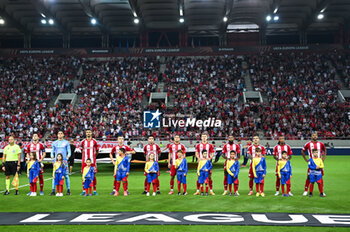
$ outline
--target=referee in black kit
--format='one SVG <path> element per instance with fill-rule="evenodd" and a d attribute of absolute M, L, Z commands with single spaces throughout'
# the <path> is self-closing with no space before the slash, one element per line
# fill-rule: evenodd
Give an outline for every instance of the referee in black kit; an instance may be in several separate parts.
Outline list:
<path fill-rule="evenodd" d="M 19 145 L 15 144 L 15 140 L 13 136 L 10 136 L 8 140 L 9 140 L 9 144 L 5 147 L 3 151 L 2 165 L 2 170 L 5 171 L 6 181 L 5 179 L 6 189 L 4 195 L 9 195 L 10 181 L 10 175 L 15 176 L 18 171 L 20 170 L 21 156 L 21 149 Z M 19 195 L 18 189 L 16 189 L 15 195 Z"/>

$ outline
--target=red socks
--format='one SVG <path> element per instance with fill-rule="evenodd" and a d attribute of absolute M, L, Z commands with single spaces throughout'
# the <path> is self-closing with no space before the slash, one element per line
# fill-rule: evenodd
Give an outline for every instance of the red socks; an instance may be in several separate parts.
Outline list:
<path fill-rule="evenodd" d="M 276 191 L 279 191 L 280 187 L 280 179 L 281 178 L 277 177 L 276 182 Z"/>
<path fill-rule="evenodd" d="M 238 190 L 238 184 L 234 184 L 234 192 L 236 193 Z"/>
<path fill-rule="evenodd" d="M 84 189 L 84 190 L 87 196 L 89 193 L 92 194 L 92 188 L 91 187 L 87 189 Z"/>
<path fill-rule="evenodd" d="M 116 191 L 118 192 L 120 188 L 120 182 L 118 180 L 116 183 Z"/>
<path fill-rule="evenodd" d="M 121 183 L 122 182 L 118 181 L 116 183 L 116 191 L 119 192 L 120 187 Z M 123 187 L 124 191 L 127 191 L 127 182 L 123 182 Z"/>
<path fill-rule="evenodd" d="M 208 184 L 206 184 L 206 193 L 208 193 L 208 188 L 209 190 L 208 185 Z"/>
<path fill-rule="evenodd" d="M 291 184 L 287 184 L 287 191 L 288 195 L 291 190 Z"/>
<path fill-rule="evenodd" d="M 147 180 L 147 176 L 145 179 L 144 185 L 144 189 L 145 191 L 149 192 L 149 188 L 148 191 L 147 190 L 148 183 Z"/>
<path fill-rule="evenodd" d="M 58 185 L 56 186 L 57 190 L 57 193 L 62 193 L 63 191 L 63 185 Z"/>
<path fill-rule="evenodd" d="M 174 186 L 174 179 L 171 179 L 170 182 L 170 189 L 173 190 Z"/>
<path fill-rule="evenodd" d="M 187 192 L 187 184 L 183 184 L 184 193 L 185 192 Z"/>
<path fill-rule="evenodd" d="M 158 184 L 156 183 L 160 181 L 157 179 L 155 180 L 153 180 L 152 184 L 153 182 L 153 192 L 156 192 L 157 190 Z M 147 183 L 146 190 L 148 193 L 150 191 L 150 187 L 151 183 Z"/>
<path fill-rule="evenodd" d="M 232 184 L 230 184 L 228 185 L 229 191 L 231 194 L 232 192 Z M 227 186 L 226 184 L 225 191 L 227 191 Z"/>
<path fill-rule="evenodd" d="M 93 187 L 94 191 L 96 191 L 97 181 L 96 177 L 94 177 L 93 182 Z"/>
<path fill-rule="evenodd" d="M 156 185 L 157 191 L 160 191 L 159 187 L 160 185 L 158 177 L 156 180 Z"/>
<path fill-rule="evenodd" d="M 249 186 L 251 192 L 253 190 L 253 186 L 254 184 L 253 179 L 250 179 L 249 182 Z"/>
<path fill-rule="evenodd" d="M 177 182 L 178 188 L 178 192 L 181 192 L 181 184 L 178 180 Z"/>
<path fill-rule="evenodd" d="M 310 181 L 308 177 L 307 178 L 305 184 L 305 191 L 309 191 L 308 190 L 310 184 Z M 312 191 L 311 190 L 311 192 L 312 192 Z"/>
<path fill-rule="evenodd" d="M 291 189 L 291 185 L 290 184 L 286 184 L 287 188 L 287 193 L 288 195 Z M 282 190 L 282 194 L 285 194 L 285 185 L 281 185 Z"/>
<path fill-rule="evenodd" d="M 261 184 L 257 183 L 256 186 L 256 190 L 258 194 L 259 192 L 259 186 L 260 188 L 260 192 L 263 193 L 264 187 L 264 183 L 259 183 Z"/>
<path fill-rule="evenodd" d="M 157 179 L 153 182 L 153 183 L 153 192 L 156 192 L 157 188 L 159 188 L 158 184 L 156 183 L 160 181 Z M 157 182 L 157 180 L 158 180 L 158 181 Z"/>
<path fill-rule="evenodd" d="M 117 183 L 116 185 L 117 182 L 115 178 L 114 179 L 113 189 L 115 192 L 116 189 L 116 187 Z"/>
<path fill-rule="evenodd" d="M 212 179 L 209 179 L 209 187 L 212 192 L 213 187 L 213 183 Z"/>
<path fill-rule="evenodd" d="M 41 193 L 43 191 L 44 183 L 43 175 L 41 174 L 39 174 L 39 179 L 40 189 Z"/>
<path fill-rule="evenodd" d="M 227 183 L 227 176 L 224 176 L 224 188 L 226 192 L 227 190 L 227 186 L 228 188 Z M 230 190 L 230 192 L 231 192 L 231 191 Z"/>
<path fill-rule="evenodd" d="M 159 179 L 158 178 L 154 180 L 153 183 L 156 187 L 157 191 L 159 191 Z M 145 191 L 147 191 L 147 177 L 145 180 Z"/>
<path fill-rule="evenodd" d="M 318 186 L 320 193 L 323 193 L 323 187 L 324 183 L 323 185 L 323 179 L 321 179 L 319 183 L 318 181 Z"/>
<path fill-rule="evenodd" d="M 198 181 L 198 179 L 196 183 L 197 183 L 197 191 L 199 191 L 200 187 L 200 185 Z M 203 193 L 203 190 L 202 191 Z"/>
<path fill-rule="evenodd" d="M 310 183 L 309 188 L 310 193 L 312 193 L 314 188 L 314 183 Z"/>
<path fill-rule="evenodd" d="M 323 180 L 319 180 L 321 181 L 317 182 L 319 191 L 321 192 L 319 193 L 323 193 Z M 309 188 L 309 192 L 312 193 L 314 188 L 314 183 L 310 183 Z"/>

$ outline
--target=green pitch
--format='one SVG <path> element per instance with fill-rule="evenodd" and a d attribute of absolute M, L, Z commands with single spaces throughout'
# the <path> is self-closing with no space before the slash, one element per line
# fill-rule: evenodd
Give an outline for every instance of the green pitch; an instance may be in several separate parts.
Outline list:
<path fill-rule="evenodd" d="M 196 175 L 195 164 L 190 165 L 187 181 L 189 196 L 168 195 L 170 175 L 166 171 L 165 165 L 161 166 L 160 185 L 161 195 L 147 197 L 142 195 L 144 182 L 143 165 L 133 163 L 129 178 L 129 190 L 131 195 L 126 197 L 122 196 L 114 197 L 108 194 L 112 191 L 113 177 L 113 166 L 109 164 L 100 164 L 97 176 L 97 186 L 98 196 L 84 197 L 79 195 L 82 191 L 80 164 L 75 164 L 74 173 L 71 177 L 71 188 L 72 196 L 57 197 L 48 195 L 51 191 L 51 180 L 45 181 L 44 196 L 30 197 L 24 195 L 29 192 L 29 186 L 20 188 L 20 196 L 14 196 L 14 190 L 7 196 L 0 196 L 2 200 L 0 212 L 40 212 L 75 211 L 79 212 L 88 211 L 199 211 L 222 212 L 273 212 L 306 213 L 350 214 L 348 193 L 350 192 L 350 177 L 349 173 L 350 167 L 350 156 L 328 156 L 325 162 L 325 174 L 324 178 L 326 198 L 319 198 L 317 185 L 315 184 L 314 197 L 310 198 L 302 196 L 306 176 L 307 164 L 299 155 L 292 158 L 292 191 L 294 197 L 285 198 L 274 196 L 275 190 L 275 160 L 271 157 L 267 157 L 267 175 L 265 179 L 265 198 L 252 196 L 247 196 L 249 191 L 248 184 L 248 167 L 241 168 L 239 176 L 240 183 L 239 187 L 240 197 L 222 196 L 223 190 L 223 159 L 214 165 L 213 176 L 213 181 L 215 196 L 192 196 L 196 189 Z M 117 231 L 133 230 L 148 231 L 161 230 L 172 231 L 184 229 L 189 231 L 206 230 L 228 231 L 228 226 L 105 226 L 88 226 L 78 227 L 99 231 L 103 231 L 110 227 Z M 23 231 L 34 227 L 36 231 L 47 230 L 48 226 L 11 226 L 9 227 L 0 227 L 0 230 L 7 230 Z M 51 226 L 49 231 L 71 231 L 77 226 Z M 267 227 L 240 227 L 236 226 L 231 228 L 259 231 Z M 309 231 L 313 228 L 301 227 L 286 227 L 284 231 L 300 230 Z M 44 176 L 45 180 L 52 176 L 51 168 L 46 167 Z M 20 180 L 20 186 L 28 183 L 27 176 L 21 175 Z M 318 231 L 334 231 L 336 228 L 317 228 Z M 4 176 L 0 180 L 0 189 L 5 189 Z M 279 228 L 275 226 L 268 229 L 275 230 Z M 177 194 L 177 184 L 173 190 Z M 344 230 L 347 228 L 339 228 L 339 232 Z M 188 161 L 192 161 L 192 157 L 188 157 Z M 64 184 L 64 193 L 67 191 Z"/>

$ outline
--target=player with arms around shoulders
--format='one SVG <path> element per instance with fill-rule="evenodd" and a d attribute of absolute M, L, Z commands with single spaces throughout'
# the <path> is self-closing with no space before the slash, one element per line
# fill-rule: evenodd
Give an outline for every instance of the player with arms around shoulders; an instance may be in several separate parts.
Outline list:
<path fill-rule="evenodd" d="M 276 161 L 276 191 L 275 196 L 278 196 L 281 183 L 281 179 L 279 175 L 278 174 L 278 169 L 279 161 L 282 160 L 282 153 L 286 152 L 287 156 L 287 158 L 289 161 L 292 157 L 293 152 L 292 151 L 290 146 L 285 143 L 285 138 L 283 135 L 279 137 L 279 141 L 277 145 L 274 148 L 273 152 L 273 156 Z M 288 191 L 287 193 L 289 196 L 293 196 L 294 195 L 290 192 L 292 191 Z M 290 190 L 290 188 L 288 189 Z"/>
<path fill-rule="evenodd" d="M 313 158 L 313 154 L 312 150 L 315 149 L 317 150 L 318 157 L 322 159 L 323 163 L 324 162 L 326 158 L 327 152 L 325 145 L 321 142 L 318 141 L 318 137 L 317 132 L 315 132 L 312 134 L 311 141 L 307 143 L 306 143 L 304 147 L 301 152 L 302 155 L 305 161 L 308 163 L 309 159 Z M 305 183 L 305 190 L 303 194 L 303 196 L 307 196 L 308 192 L 308 189 L 310 184 L 310 180 L 309 176 L 310 174 L 310 170 L 308 169 L 306 182 Z M 307 159 L 305 152 L 308 151 L 309 156 Z M 324 173 L 323 169 L 322 168 L 321 171 L 323 177 Z M 324 193 L 323 193 L 324 195 L 326 194 Z"/>
<path fill-rule="evenodd" d="M 184 145 L 180 143 L 180 137 L 179 135 L 175 135 L 173 144 L 168 145 L 169 150 L 168 161 L 168 168 L 170 168 L 170 177 L 171 175 L 170 182 L 170 190 L 169 195 L 173 194 L 174 192 L 173 187 L 174 189 L 174 181 L 176 174 L 177 170 L 175 166 L 176 161 L 178 158 L 178 151 L 181 150 L 182 152 L 182 156 L 185 157 L 186 151 L 186 149 Z"/>
<path fill-rule="evenodd" d="M 207 159 L 212 160 L 214 156 L 214 151 L 215 153 L 214 147 L 212 144 L 208 143 L 208 135 L 205 131 L 201 136 L 201 143 L 197 144 L 196 146 L 196 150 L 195 155 L 198 161 L 203 158 L 203 154 L 205 150 L 207 153 Z M 212 175 L 212 171 L 211 168 L 208 172 L 208 183 L 210 190 L 210 195 L 215 195 L 215 193 L 213 191 L 213 184 L 211 176 Z M 196 195 L 200 195 L 199 188 L 200 190 L 200 184 L 198 179 L 197 182 L 197 191 L 193 194 Z"/>

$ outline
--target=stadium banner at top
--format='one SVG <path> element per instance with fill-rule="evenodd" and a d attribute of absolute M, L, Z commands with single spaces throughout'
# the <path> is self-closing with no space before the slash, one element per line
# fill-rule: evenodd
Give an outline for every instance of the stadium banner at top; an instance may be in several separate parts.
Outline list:
<path fill-rule="evenodd" d="M 350 49 L 350 45 L 343 46 L 339 44 L 323 44 L 321 45 L 304 45 L 306 46 L 298 45 L 262 46 L 250 46 L 228 47 L 198 47 L 176 48 L 128 48 L 130 49 L 122 48 L 71 48 L 35 49 L 0 49 L 0 56 L 6 57 L 9 56 L 17 56 L 24 55 L 22 56 L 35 55 L 56 55 L 79 56 L 129 56 L 152 55 L 200 55 L 221 54 L 261 52 L 280 51 L 313 51 L 322 50 L 345 49 Z"/>
<path fill-rule="evenodd" d="M 79 56 L 92 55 L 97 54 L 95 55 L 104 54 L 110 54 L 114 51 L 112 49 L 92 48 L 84 49 L 86 48 L 60 48 L 46 49 L 37 48 L 35 49 L 0 49 L 0 56 L 6 56 L 27 55 L 62 55 Z"/>

